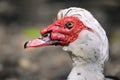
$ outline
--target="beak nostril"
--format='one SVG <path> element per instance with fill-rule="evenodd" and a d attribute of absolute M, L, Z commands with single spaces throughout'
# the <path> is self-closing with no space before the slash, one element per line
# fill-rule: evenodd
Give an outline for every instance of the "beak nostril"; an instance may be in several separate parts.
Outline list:
<path fill-rule="evenodd" d="M 43 37 L 47 37 L 48 35 L 48 33 L 47 33 L 43 35 Z"/>
<path fill-rule="evenodd" d="M 43 33 L 43 37 L 47 37 L 51 35 L 49 34 L 53 31 L 51 30 L 49 31 L 44 34 Z"/>

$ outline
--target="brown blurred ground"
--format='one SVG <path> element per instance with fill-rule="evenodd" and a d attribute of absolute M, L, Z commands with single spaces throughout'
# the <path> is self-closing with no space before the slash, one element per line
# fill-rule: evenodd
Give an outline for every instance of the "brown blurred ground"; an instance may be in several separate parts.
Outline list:
<path fill-rule="evenodd" d="M 60 79 L 65 80 L 70 71 L 72 67 L 72 61 L 70 60 L 69 55 L 62 51 L 62 47 L 54 47 L 56 46 L 50 47 L 42 47 L 42 48 L 23 50 L 23 45 L 26 40 L 29 40 L 28 36 L 26 36 L 24 32 L 26 28 L 31 28 L 35 27 L 36 28 L 40 28 L 45 26 L 49 24 L 54 20 L 59 9 L 67 8 L 73 6 L 75 6 L 85 8 L 89 10 L 97 19 L 102 25 L 107 32 L 110 44 L 110 59 L 106 66 L 105 70 L 105 74 L 108 75 L 116 76 L 120 78 L 120 26 L 120 1 L 118 0 L 79 0 L 81 1 L 75 0 L 76 1 L 68 0 L 57 0 L 59 1 L 53 0 L 0 0 L 0 80 L 62 80 Z"/>

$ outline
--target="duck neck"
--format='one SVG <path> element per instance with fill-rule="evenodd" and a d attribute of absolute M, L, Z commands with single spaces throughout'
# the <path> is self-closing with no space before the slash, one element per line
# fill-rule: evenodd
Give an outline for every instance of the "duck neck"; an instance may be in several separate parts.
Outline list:
<path fill-rule="evenodd" d="M 73 67 L 69 75 L 67 80 L 104 80 L 103 69 L 103 65 L 98 63 L 87 62 L 83 60 L 80 58 L 78 58 L 74 56 L 75 57 L 71 57 L 73 61 Z"/>
<path fill-rule="evenodd" d="M 69 53 L 71 58 L 73 61 L 73 68 L 69 75 L 67 80 L 104 80 L 103 70 L 104 68 L 104 63 L 105 61 L 108 57 L 107 49 L 108 45 L 106 47 L 105 44 L 101 42 L 102 39 L 98 37 L 99 36 L 94 33 L 95 32 L 84 31 L 82 32 L 81 32 L 76 40 L 68 45 L 69 46 L 65 46 L 64 45 L 63 50 Z"/>

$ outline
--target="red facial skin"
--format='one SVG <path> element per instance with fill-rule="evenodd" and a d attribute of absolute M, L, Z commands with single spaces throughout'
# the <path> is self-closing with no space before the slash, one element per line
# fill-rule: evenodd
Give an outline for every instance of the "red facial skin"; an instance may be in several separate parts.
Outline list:
<path fill-rule="evenodd" d="M 87 30 L 91 31 L 91 29 L 85 26 L 82 22 L 83 21 L 81 21 L 76 17 L 71 16 L 67 16 L 61 19 L 57 20 L 47 27 L 41 30 L 41 33 L 43 37 L 45 34 L 46 36 L 41 39 L 39 39 L 41 41 L 37 41 L 39 40 L 37 39 L 30 41 L 26 43 L 25 43 L 24 47 L 26 48 L 27 47 L 38 47 L 52 45 L 58 45 L 65 46 L 70 45 L 68 44 L 74 41 L 78 38 L 79 33 L 83 30 Z M 50 34 L 50 36 L 46 35 L 48 33 Z M 53 44 L 53 41 L 57 41 L 55 42 Z M 46 40 L 48 39 L 49 41 Z"/>
<path fill-rule="evenodd" d="M 41 30 L 41 34 L 43 35 L 47 33 L 47 32 L 51 32 L 51 37 L 50 35 L 51 40 L 59 40 L 60 41 L 59 45 L 63 45 L 66 46 L 70 43 L 76 40 L 79 34 L 82 30 L 91 30 L 83 24 L 77 17 L 69 16 L 70 17 L 65 17 L 56 21 L 47 27 Z M 67 22 L 72 22 L 72 26 L 71 29 L 68 29 L 65 24 L 69 23 Z"/>

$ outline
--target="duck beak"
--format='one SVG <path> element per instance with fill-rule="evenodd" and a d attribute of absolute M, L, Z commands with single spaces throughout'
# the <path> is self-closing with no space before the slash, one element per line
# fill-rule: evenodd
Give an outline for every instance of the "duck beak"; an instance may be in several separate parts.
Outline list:
<path fill-rule="evenodd" d="M 33 39 L 35 40 L 28 41 L 24 44 L 24 48 L 27 48 L 38 47 L 50 45 L 51 44 L 44 41 L 43 40 L 38 38 L 39 39 Z"/>
<path fill-rule="evenodd" d="M 52 40 L 50 37 L 50 33 L 46 33 L 44 37 L 44 34 L 42 37 L 35 39 L 34 39 L 30 41 L 25 42 L 24 47 L 25 48 L 29 48 L 40 47 L 45 46 L 54 45 L 59 42 L 56 40 Z"/>

